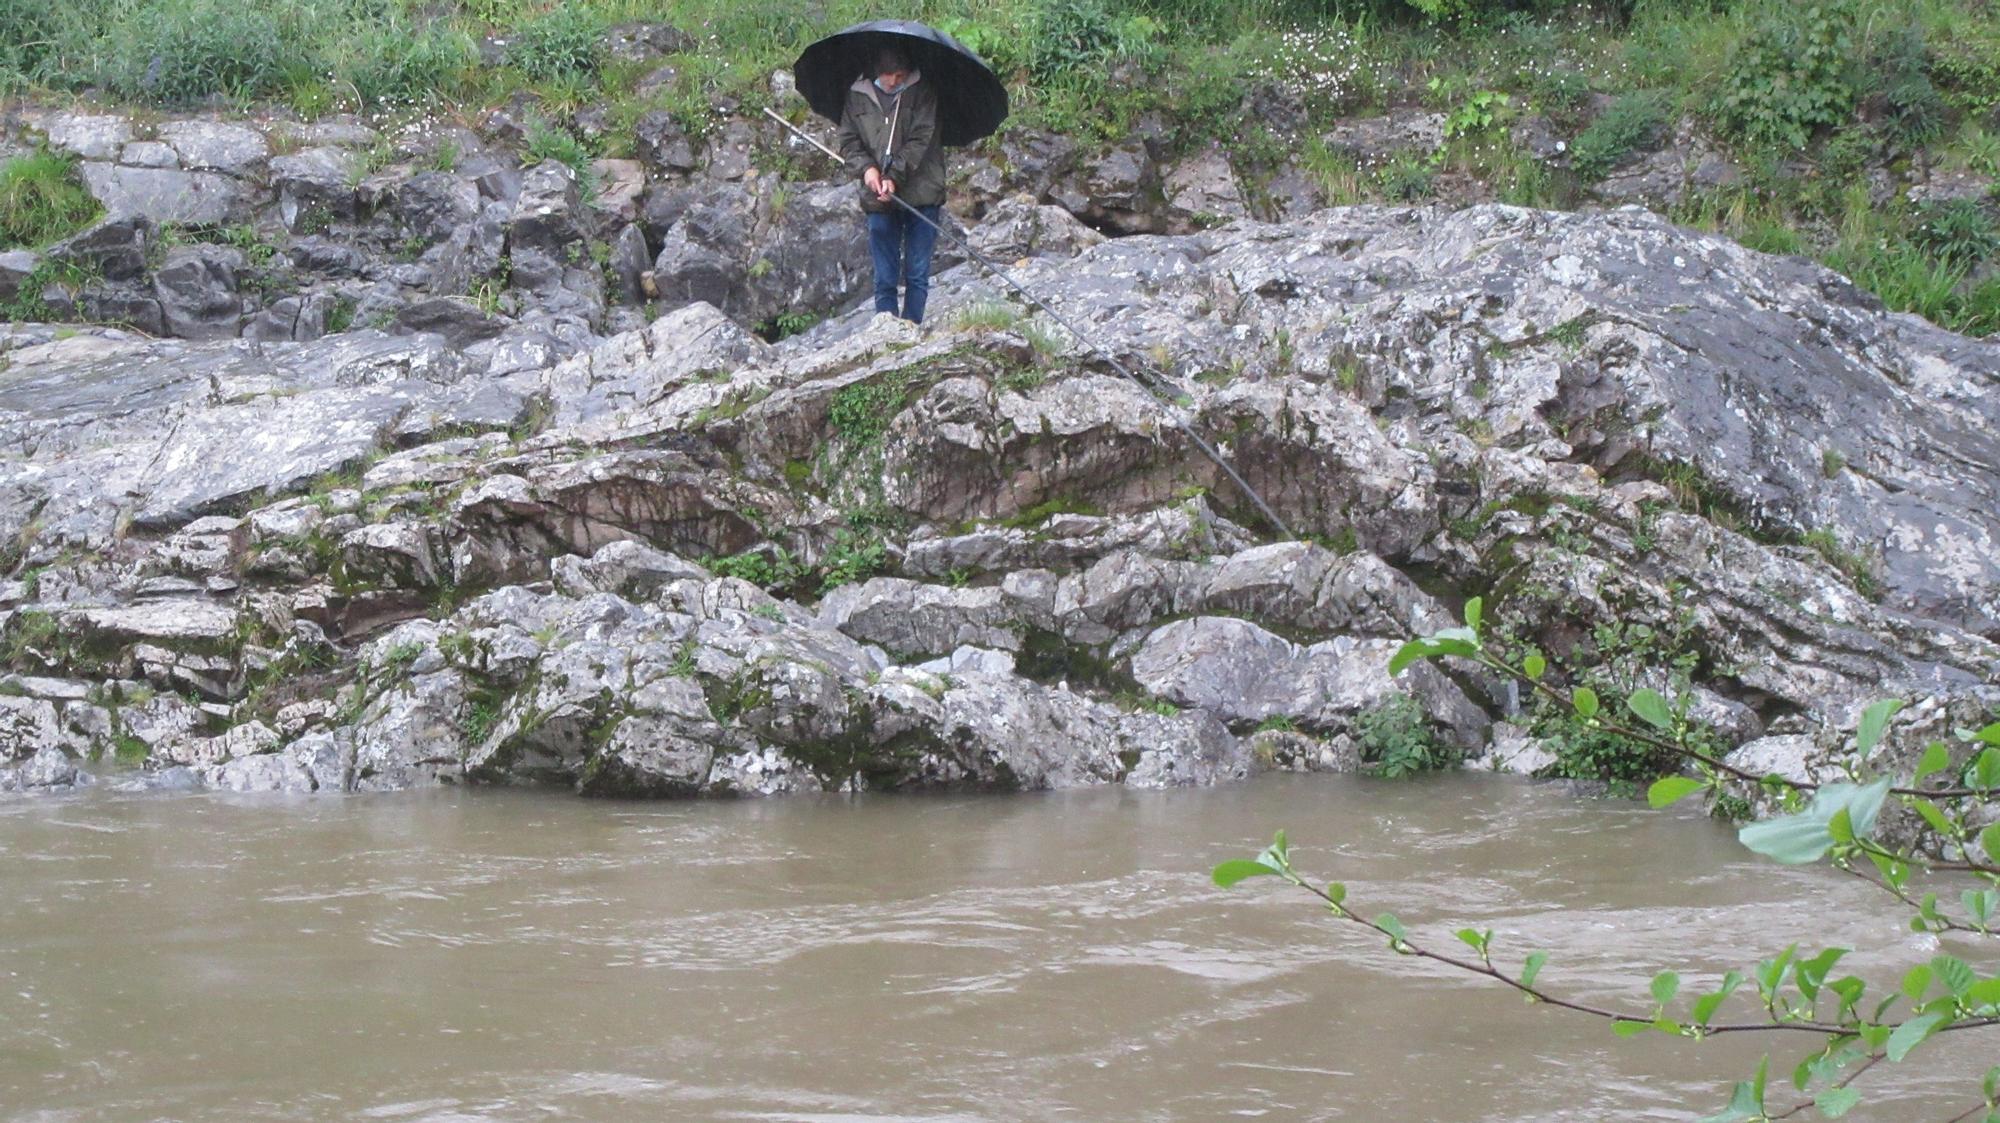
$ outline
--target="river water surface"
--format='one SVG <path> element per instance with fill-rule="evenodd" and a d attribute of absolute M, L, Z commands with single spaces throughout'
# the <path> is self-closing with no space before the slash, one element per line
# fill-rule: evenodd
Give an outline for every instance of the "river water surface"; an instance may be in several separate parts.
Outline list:
<path fill-rule="evenodd" d="M 0 804 L 0 1119 L 38 1123 L 159 1120 L 598 1121 L 1686 1120 L 1713 1112 L 1766 1049 L 1775 1049 L 1773 1103 L 1792 1103 L 1787 1075 L 1804 1039 L 1618 1040 L 1601 1024 L 1387 952 L 1370 933 L 1326 921 L 1308 898 L 1270 879 L 1216 890 L 1205 871 L 1289 829 L 1301 869 L 1345 881 L 1362 911 L 1395 911 L 1419 940 L 1444 950 L 1461 923 L 1494 928 L 1502 961 L 1549 949 L 1545 986 L 1577 999 L 1641 1008 L 1652 971 L 1675 966 L 1695 985 L 1796 942 L 1848 946 L 1864 975 L 1892 978 L 1936 951 L 1857 880 L 1756 862 L 1712 822 L 1495 778 L 1448 775 L 1415 782 L 1272 776 L 1234 787 L 1166 792 L 1104 790 L 998 797 L 808 798 L 630 805 L 490 790 L 290 801 L 101 794 Z M 1985 1042 L 1968 1035 L 1866 1078 L 1871 1101 L 1849 1119 L 1944 1119 L 1971 1105 Z"/>

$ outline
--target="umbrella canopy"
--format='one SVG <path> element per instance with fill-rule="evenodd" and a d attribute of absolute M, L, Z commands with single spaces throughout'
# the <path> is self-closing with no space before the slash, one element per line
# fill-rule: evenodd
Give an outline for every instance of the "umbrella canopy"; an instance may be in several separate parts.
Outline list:
<path fill-rule="evenodd" d="M 878 20 L 852 26 L 809 45 L 794 64 L 796 85 L 814 111 L 837 122 L 841 119 L 848 91 L 855 79 L 874 76 L 866 73 L 883 47 L 893 47 L 905 54 L 935 91 L 938 99 L 940 141 L 947 146 L 965 146 L 993 133 L 1009 113 L 1008 96 L 1005 87 L 987 64 L 949 35 L 916 21 Z"/>

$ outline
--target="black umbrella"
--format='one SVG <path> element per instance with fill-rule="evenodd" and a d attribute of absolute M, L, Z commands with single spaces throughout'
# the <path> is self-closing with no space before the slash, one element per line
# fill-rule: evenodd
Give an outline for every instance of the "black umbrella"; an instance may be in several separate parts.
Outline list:
<path fill-rule="evenodd" d="M 842 117 L 848 90 L 858 78 L 874 76 L 866 73 L 883 47 L 893 47 L 905 54 L 937 93 L 941 144 L 948 146 L 965 146 L 993 133 L 1009 113 L 1008 96 L 1005 87 L 987 64 L 949 35 L 916 21 L 878 20 L 852 26 L 809 45 L 794 64 L 797 87 L 814 111 L 838 123 Z"/>

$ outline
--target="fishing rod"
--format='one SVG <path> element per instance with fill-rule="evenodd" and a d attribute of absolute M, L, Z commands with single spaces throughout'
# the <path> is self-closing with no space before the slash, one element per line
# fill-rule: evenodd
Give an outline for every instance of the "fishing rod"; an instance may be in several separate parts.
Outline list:
<path fill-rule="evenodd" d="M 1103 360 L 1118 374 L 1139 386 L 1161 406 L 1168 417 L 1204 454 L 1216 464 L 1267 520 L 1286 539 L 1297 538 L 1288 526 L 1211 444 L 1194 431 L 1181 417 L 1173 400 L 1164 395 L 1152 381 L 1136 374 L 1106 348 L 1097 343 L 1048 304 L 967 243 L 897 195 L 890 195 L 891 201 L 953 243 L 997 280 L 1003 282 L 1042 311 Z M 846 163 L 839 154 L 801 130 L 767 107 L 762 111 L 794 136 L 806 142 L 836 162 Z"/>

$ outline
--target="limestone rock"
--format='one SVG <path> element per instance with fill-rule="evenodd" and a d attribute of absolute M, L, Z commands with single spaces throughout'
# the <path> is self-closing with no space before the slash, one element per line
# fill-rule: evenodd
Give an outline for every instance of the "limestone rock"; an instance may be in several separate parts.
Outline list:
<path fill-rule="evenodd" d="M 587 229 L 574 172 L 564 165 L 551 161 L 530 169 L 525 175 L 521 192 L 514 204 L 508 227 L 508 244 L 511 252 L 534 250 L 560 259 L 574 247 L 581 249 Z"/>

